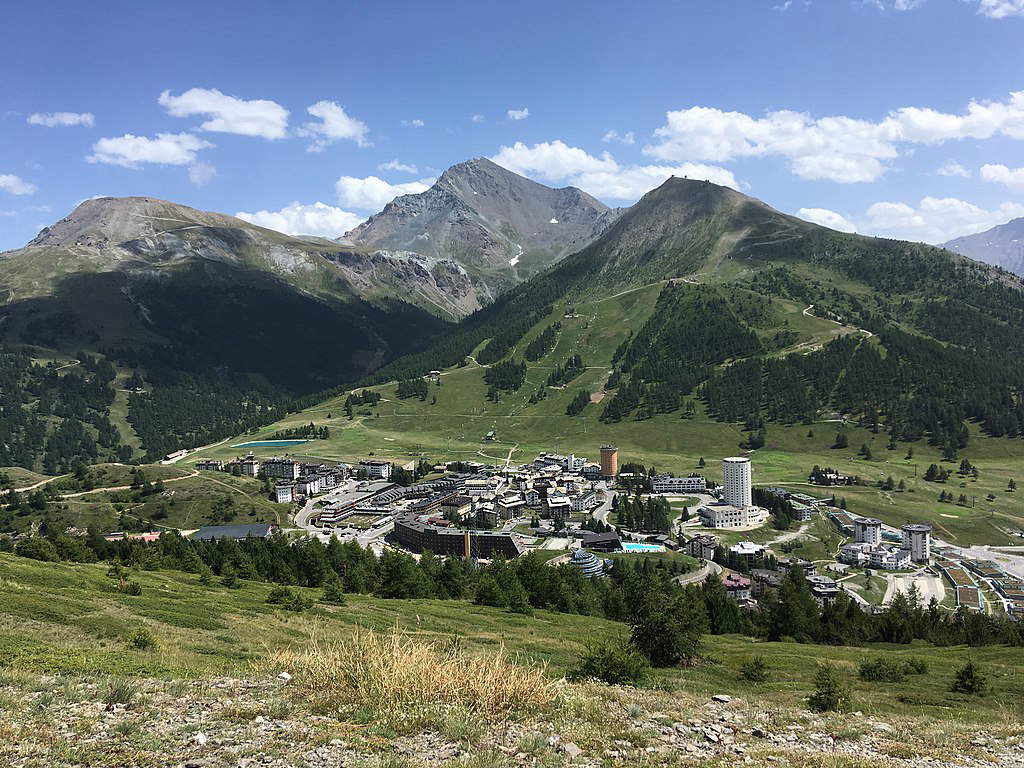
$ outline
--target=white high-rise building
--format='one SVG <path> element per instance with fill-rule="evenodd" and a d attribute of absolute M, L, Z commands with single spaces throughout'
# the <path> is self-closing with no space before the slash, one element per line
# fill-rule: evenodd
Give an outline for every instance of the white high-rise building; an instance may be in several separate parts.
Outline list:
<path fill-rule="evenodd" d="M 917 523 L 909 523 L 901 526 L 903 549 L 910 551 L 912 561 L 919 563 L 928 563 L 930 559 L 930 537 L 932 528 L 929 524 Z"/>
<path fill-rule="evenodd" d="M 735 507 L 744 508 L 752 506 L 752 471 L 750 459 L 741 457 L 729 457 L 722 460 L 723 478 L 723 489 L 722 500 L 726 503 Z"/>
<path fill-rule="evenodd" d="M 878 546 L 881 542 L 882 523 L 879 519 L 864 517 L 858 517 L 853 519 L 854 527 L 854 538 L 856 543 L 864 543 L 874 546 Z"/>

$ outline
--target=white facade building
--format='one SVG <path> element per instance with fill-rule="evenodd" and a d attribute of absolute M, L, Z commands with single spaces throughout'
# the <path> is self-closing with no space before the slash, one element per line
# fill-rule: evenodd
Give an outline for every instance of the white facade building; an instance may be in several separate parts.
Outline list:
<path fill-rule="evenodd" d="M 720 502 L 700 506 L 697 511 L 702 524 L 710 528 L 745 528 L 760 525 L 766 522 L 768 514 L 766 509 L 752 506 L 740 507 Z"/>
<path fill-rule="evenodd" d="M 853 518 L 854 528 L 854 538 L 857 543 L 865 543 L 874 547 L 879 545 L 882 540 L 882 524 L 880 520 L 874 518 L 862 517 Z"/>
<path fill-rule="evenodd" d="M 652 492 L 657 493 L 700 493 L 706 491 L 706 483 L 704 478 L 700 476 L 682 477 L 675 477 L 667 474 L 655 476 L 652 480 Z"/>
<path fill-rule="evenodd" d="M 918 563 L 928 563 L 930 559 L 930 546 L 931 526 L 927 524 L 915 523 L 908 523 L 901 527 L 903 549 L 910 551 L 912 561 Z"/>
<path fill-rule="evenodd" d="M 370 478 L 378 478 L 384 480 L 389 479 L 391 474 L 391 463 L 386 461 L 369 459 L 371 460 L 361 460 L 359 463 L 359 469 L 365 471 Z"/>
<path fill-rule="evenodd" d="M 737 507 L 752 507 L 752 471 L 750 459 L 742 457 L 730 457 L 722 460 L 723 478 L 723 485 L 722 500 L 727 504 Z"/>

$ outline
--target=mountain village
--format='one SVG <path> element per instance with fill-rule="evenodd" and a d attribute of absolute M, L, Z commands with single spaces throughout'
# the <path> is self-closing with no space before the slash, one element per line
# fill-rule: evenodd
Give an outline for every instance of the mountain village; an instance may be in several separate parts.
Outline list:
<path fill-rule="evenodd" d="M 856 516 L 836 505 L 835 496 L 814 496 L 777 487 L 755 488 L 753 460 L 744 456 L 721 459 L 723 484 L 717 486 L 701 475 L 646 474 L 635 464 L 620 472 L 617 447 L 603 445 L 597 462 L 573 454 L 541 453 L 529 464 L 498 466 L 473 461 L 453 462 L 423 468 L 432 478 L 403 486 L 393 482 L 394 463 L 376 457 L 332 465 L 278 456 L 260 458 L 251 453 L 228 461 L 204 459 L 194 465 L 199 471 L 226 472 L 264 480 L 274 501 L 294 505 L 294 532 L 328 540 L 352 541 L 379 554 L 386 548 L 484 561 L 515 558 L 536 550 L 550 555 L 549 565 L 568 563 L 590 577 L 601 577 L 614 563 L 608 556 L 679 552 L 694 558 L 699 566 L 676 577 L 681 584 L 695 583 L 717 573 L 729 595 L 744 607 L 757 609 L 759 597 L 780 585 L 790 568 L 801 568 L 818 605 L 832 604 L 842 590 L 868 612 L 901 593 L 914 593 L 918 599 L 983 612 L 989 602 L 1011 617 L 1024 617 L 1024 580 L 992 561 L 978 558 L 933 538 L 931 524 L 914 522 L 893 526 L 871 517 Z M 843 539 L 831 558 L 810 561 L 791 554 L 788 545 L 815 519 L 826 520 Z M 281 527 L 265 523 L 206 526 L 185 534 L 198 539 L 265 537 L 279 532 Z M 662 516 L 626 524 L 619 510 L 628 504 L 632 493 L 669 511 Z M 771 512 L 754 503 L 754 496 L 782 506 L 800 530 L 769 536 Z M 875 572 L 885 573 L 886 593 L 869 602 L 858 587 Z M 110 538 L 160 536 L 152 533 L 108 534 Z M 846 480 L 835 476 L 825 480 L 833 485 Z M 416 462 L 398 469 L 412 473 Z"/>

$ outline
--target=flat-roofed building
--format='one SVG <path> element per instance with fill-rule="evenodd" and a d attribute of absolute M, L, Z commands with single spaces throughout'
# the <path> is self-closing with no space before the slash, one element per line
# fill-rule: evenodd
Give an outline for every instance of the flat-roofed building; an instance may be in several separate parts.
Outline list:
<path fill-rule="evenodd" d="M 651 481 L 653 493 L 674 493 L 678 494 L 693 493 L 703 493 L 706 489 L 706 482 L 704 477 L 700 476 L 678 477 L 665 474 L 653 477 Z"/>
<path fill-rule="evenodd" d="M 903 549 L 910 550 L 912 561 L 918 563 L 929 563 L 931 555 L 931 525 L 922 523 L 907 523 L 901 527 Z"/>
<path fill-rule="evenodd" d="M 301 473 L 299 463 L 290 459 L 278 457 L 272 457 L 263 461 L 262 472 L 266 477 L 277 478 L 281 478 L 287 480 L 294 480 L 298 478 Z"/>
<path fill-rule="evenodd" d="M 880 520 L 868 517 L 853 517 L 854 538 L 857 543 L 865 543 L 875 546 L 879 545 L 882 540 L 882 524 Z"/>
<path fill-rule="evenodd" d="M 719 543 L 717 536 L 706 534 L 698 534 L 684 543 L 684 548 L 686 553 L 693 557 L 706 560 L 712 560 Z"/>
<path fill-rule="evenodd" d="M 374 459 L 360 460 L 358 465 L 360 470 L 365 471 L 368 477 L 387 480 L 391 475 L 391 463 L 387 461 Z"/>

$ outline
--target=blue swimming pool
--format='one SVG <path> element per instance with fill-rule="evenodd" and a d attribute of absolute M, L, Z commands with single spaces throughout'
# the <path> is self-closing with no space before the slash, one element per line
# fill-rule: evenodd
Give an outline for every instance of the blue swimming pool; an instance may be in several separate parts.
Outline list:
<path fill-rule="evenodd" d="M 293 439 L 289 440 L 275 440 L 251 441 L 232 445 L 231 447 L 241 448 L 250 447 L 283 447 L 301 444 L 309 441 L 304 439 Z"/>
<path fill-rule="evenodd" d="M 661 545 L 641 543 L 625 542 L 622 545 L 624 552 L 665 552 L 665 547 Z"/>

